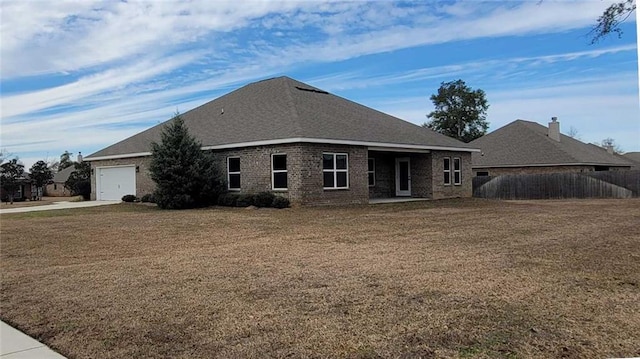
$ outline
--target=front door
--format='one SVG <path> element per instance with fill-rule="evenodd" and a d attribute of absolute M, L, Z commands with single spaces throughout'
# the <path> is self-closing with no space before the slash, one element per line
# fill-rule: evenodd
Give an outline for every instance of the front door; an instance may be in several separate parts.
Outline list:
<path fill-rule="evenodd" d="M 411 187 L 410 164 L 410 160 L 407 156 L 403 158 L 396 158 L 395 169 L 396 176 L 395 180 L 396 184 L 396 196 L 411 196 Z"/>

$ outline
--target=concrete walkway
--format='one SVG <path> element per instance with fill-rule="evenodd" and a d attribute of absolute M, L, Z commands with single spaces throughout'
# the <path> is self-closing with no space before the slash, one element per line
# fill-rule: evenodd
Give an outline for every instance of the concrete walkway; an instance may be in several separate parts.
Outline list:
<path fill-rule="evenodd" d="M 22 207 L 14 208 L 0 209 L 0 214 L 11 213 L 19 213 L 50 210 L 67 209 L 79 208 L 92 207 L 106 205 L 117 204 L 122 202 L 118 200 L 116 201 L 95 201 L 73 202 L 54 202 L 51 204 L 38 206 Z"/>
<path fill-rule="evenodd" d="M 46 346 L 16 329 L 1 321 L 0 322 L 0 358 L 5 359 L 65 359 L 65 357 L 55 352 Z"/>

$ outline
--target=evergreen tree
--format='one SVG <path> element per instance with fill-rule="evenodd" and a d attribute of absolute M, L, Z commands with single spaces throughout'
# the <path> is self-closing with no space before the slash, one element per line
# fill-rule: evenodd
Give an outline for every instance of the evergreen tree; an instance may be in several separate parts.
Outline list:
<path fill-rule="evenodd" d="M 152 143 L 152 155 L 150 167 L 151 178 L 157 184 L 154 196 L 156 202 L 159 207 L 165 209 L 180 209 L 206 206 L 214 203 L 222 189 L 222 185 L 211 154 L 201 150 L 201 144 L 190 135 L 180 116 L 177 113 L 170 123 L 166 125 L 163 131 L 160 143 Z"/>
<path fill-rule="evenodd" d="M 44 161 L 40 160 L 33 165 L 30 170 L 30 176 L 37 188 L 37 193 L 36 198 L 41 200 L 41 195 L 43 192 L 43 188 L 53 177 L 53 173 L 48 164 Z"/>
<path fill-rule="evenodd" d="M 90 163 L 86 162 L 73 162 L 74 170 L 69 176 L 64 185 L 69 191 L 75 195 L 82 195 L 84 199 L 89 199 L 91 191 L 91 168 Z"/>
<path fill-rule="evenodd" d="M 14 158 L 4 163 L 0 166 L 0 180 L 1 186 L 6 192 L 9 201 L 13 204 L 14 195 L 20 184 L 19 181 L 24 175 L 24 165 L 18 162 L 18 158 Z"/>

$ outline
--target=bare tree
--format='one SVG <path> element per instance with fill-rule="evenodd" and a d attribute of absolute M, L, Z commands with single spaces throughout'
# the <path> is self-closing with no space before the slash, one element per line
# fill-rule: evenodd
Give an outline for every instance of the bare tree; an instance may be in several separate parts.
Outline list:
<path fill-rule="evenodd" d="M 600 146 L 608 149 L 611 148 L 615 154 L 623 154 L 624 152 L 622 148 L 617 144 L 616 144 L 614 139 L 609 137 L 602 140 Z"/>
<path fill-rule="evenodd" d="M 578 129 L 572 126 L 571 125 L 567 134 L 567 136 L 568 136 L 575 139 L 580 140 L 579 132 Z"/>
<path fill-rule="evenodd" d="M 603 38 L 613 33 L 617 34 L 618 38 L 620 38 L 623 32 L 620 25 L 628 19 L 636 9 L 636 5 L 635 0 L 622 0 L 609 6 L 597 20 L 596 24 L 592 29 L 590 33 L 591 37 L 591 44 L 597 43 Z"/>

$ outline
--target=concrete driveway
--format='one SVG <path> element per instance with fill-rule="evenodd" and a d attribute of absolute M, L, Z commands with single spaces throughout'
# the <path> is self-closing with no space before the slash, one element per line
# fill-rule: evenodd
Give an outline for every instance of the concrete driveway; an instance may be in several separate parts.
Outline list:
<path fill-rule="evenodd" d="M 39 206 L 24 207 L 14 208 L 0 209 L 0 214 L 16 213 L 20 213 L 38 211 L 53 210 L 66 209 L 81 208 L 117 204 L 122 202 L 118 200 L 116 201 L 95 201 L 73 202 L 55 202 L 51 204 Z"/>

